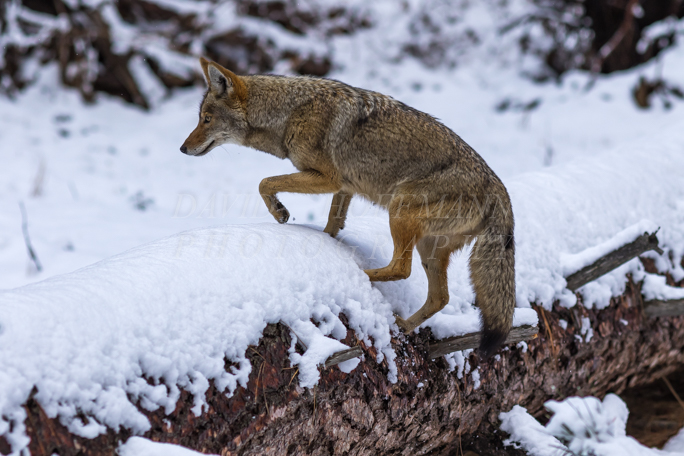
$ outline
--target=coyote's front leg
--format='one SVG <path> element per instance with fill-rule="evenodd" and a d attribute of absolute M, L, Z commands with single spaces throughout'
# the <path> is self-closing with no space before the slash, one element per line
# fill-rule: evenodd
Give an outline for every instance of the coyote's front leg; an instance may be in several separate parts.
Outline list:
<path fill-rule="evenodd" d="M 329 234 L 331 237 L 335 237 L 340 230 L 344 228 L 345 223 L 349 206 L 353 195 L 344 191 L 340 191 L 333 196 L 327 224 L 324 230 L 324 232 Z"/>
<path fill-rule="evenodd" d="M 311 170 L 292 174 L 270 177 L 262 180 L 259 186 L 259 191 L 271 214 L 280 223 L 286 223 L 289 218 L 289 213 L 277 197 L 277 193 L 282 192 L 314 194 L 329 193 L 335 193 L 340 190 L 340 186 L 334 177 L 327 176 L 315 170 Z"/>

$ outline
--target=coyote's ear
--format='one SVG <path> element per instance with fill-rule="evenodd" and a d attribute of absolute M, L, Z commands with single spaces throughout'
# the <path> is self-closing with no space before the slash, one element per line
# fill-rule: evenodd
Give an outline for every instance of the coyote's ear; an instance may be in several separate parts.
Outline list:
<path fill-rule="evenodd" d="M 202 58 L 201 61 L 202 68 L 210 91 L 220 96 L 231 90 L 233 85 L 232 79 L 228 76 L 224 74 L 216 63 L 207 61 L 208 60 Z"/>
<path fill-rule="evenodd" d="M 200 58 L 200 62 L 210 91 L 220 96 L 234 93 L 242 101 L 246 96 L 246 88 L 238 76 L 214 62 L 211 62 L 204 58 Z"/>

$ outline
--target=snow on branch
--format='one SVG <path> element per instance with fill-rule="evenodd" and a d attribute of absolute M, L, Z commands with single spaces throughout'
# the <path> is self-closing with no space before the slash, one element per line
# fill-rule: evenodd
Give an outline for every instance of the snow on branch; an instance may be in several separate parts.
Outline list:
<path fill-rule="evenodd" d="M 668 286 L 664 276 L 653 274 L 647 274 L 644 279 L 642 290 L 645 299 L 643 307 L 644 314 L 649 317 L 663 317 L 684 315 L 684 289 L 675 287 Z"/>
<path fill-rule="evenodd" d="M 567 288 L 574 292 L 584 285 L 598 278 L 620 266 L 630 260 L 650 250 L 654 250 L 660 254 L 664 253 L 658 244 L 657 230 L 651 233 L 645 232 L 630 242 L 621 244 L 624 239 L 638 224 L 623 231 L 607 242 L 574 255 L 568 255 L 562 258 L 565 270 L 573 270 L 578 264 L 587 263 L 588 259 L 599 251 L 612 246 L 611 250 L 589 264 L 566 276 Z"/>

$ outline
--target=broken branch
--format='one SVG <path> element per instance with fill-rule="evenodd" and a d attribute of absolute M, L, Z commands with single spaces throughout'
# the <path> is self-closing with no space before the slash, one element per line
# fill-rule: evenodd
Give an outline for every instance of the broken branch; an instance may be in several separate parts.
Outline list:
<path fill-rule="evenodd" d="M 596 279 L 647 251 L 654 250 L 661 254 L 664 252 L 658 247 L 657 231 L 651 234 L 645 233 L 632 242 L 621 247 L 600 258 L 590 265 L 570 275 L 566 278 L 567 284 L 567 288 L 574 292 L 584 285 Z"/>
<path fill-rule="evenodd" d="M 326 361 L 324 365 L 325 369 L 348 360 L 362 356 L 363 353 L 361 347 L 355 346 L 348 349 L 337 352 L 330 356 Z"/>
<path fill-rule="evenodd" d="M 473 333 L 469 333 L 464 335 L 451 337 L 429 345 L 429 358 L 432 359 L 457 351 L 472 349 L 479 347 L 481 335 L 480 331 Z M 512 328 L 504 343 L 506 345 L 516 343 L 535 338 L 538 332 L 538 326 L 526 325 Z"/>
<path fill-rule="evenodd" d="M 23 202 L 19 202 L 20 209 L 22 218 L 22 229 L 23 235 L 29 256 L 33 262 L 38 272 L 42 272 L 42 266 L 32 246 L 29 235 L 28 230 L 28 226 L 27 215 L 25 207 Z"/>
<path fill-rule="evenodd" d="M 652 300 L 644 302 L 644 312 L 646 316 L 653 318 L 658 317 L 679 316 L 684 315 L 684 299 L 675 299 L 671 300 Z"/>

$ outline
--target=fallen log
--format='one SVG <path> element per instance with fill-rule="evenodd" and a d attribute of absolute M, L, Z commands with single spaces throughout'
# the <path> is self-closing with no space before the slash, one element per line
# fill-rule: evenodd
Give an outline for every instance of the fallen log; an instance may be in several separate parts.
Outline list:
<path fill-rule="evenodd" d="M 660 254 L 664 253 L 658 244 L 657 231 L 653 233 L 645 233 L 633 241 L 619 248 L 600 258 L 593 263 L 566 277 L 568 290 L 575 291 L 584 285 L 596 279 L 618 267 L 630 260 L 650 250 L 654 250 Z"/>
<path fill-rule="evenodd" d="M 183 391 L 174 411 L 167 415 L 163 410 L 143 411 L 152 425 L 145 437 L 158 441 L 175 443 L 207 453 L 226 455 L 352 455 L 449 454 L 453 451 L 473 451 L 481 455 L 523 454 L 502 447 L 497 415 L 519 403 L 537 417 L 544 415 L 543 402 L 573 395 L 602 395 L 649 383 L 678 369 L 684 364 L 684 317 L 647 318 L 642 310 L 643 303 L 639 285 L 629 283 L 626 292 L 603 310 L 557 307 L 540 317 L 540 333 L 523 348 L 509 347 L 485 362 L 473 354 L 465 360 L 469 369 L 450 371 L 446 358 L 430 359 L 430 346 L 438 343 L 427 330 L 408 336 L 398 335 L 393 343 L 396 353 L 396 382 L 390 382 L 387 359 L 378 362 L 375 349 L 356 339 L 350 330 L 343 343 L 364 352 L 362 362 L 347 375 L 336 367 L 322 368 L 320 383 L 312 390 L 298 387 L 296 366 L 289 366 L 288 350 L 291 342 L 289 329 L 281 325 L 268 325 L 258 346 L 247 352 L 253 367 L 248 383 L 229 398 L 211 385 L 206 395 L 208 406 L 199 417 L 190 412 L 194 404 L 191 394 Z M 112 430 L 91 440 L 74 436 L 56 419 L 49 418 L 33 398 L 26 405 L 26 423 L 32 456 L 110 455 L 131 435 L 125 430 Z"/>

